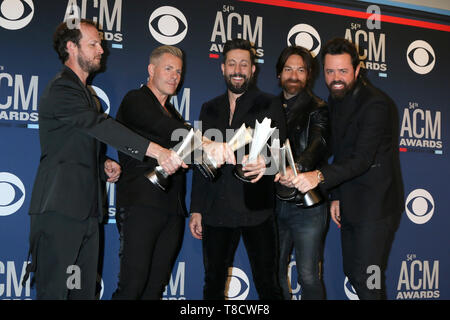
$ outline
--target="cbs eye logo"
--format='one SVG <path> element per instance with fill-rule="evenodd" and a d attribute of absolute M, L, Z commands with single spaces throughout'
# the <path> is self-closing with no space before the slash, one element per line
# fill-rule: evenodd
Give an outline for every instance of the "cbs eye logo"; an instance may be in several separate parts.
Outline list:
<path fill-rule="evenodd" d="M 29 24 L 33 17 L 34 13 L 34 5 L 32 0 L 2 0 L 0 6 L 0 27 L 10 30 L 17 30 L 22 28 Z"/>
<path fill-rule="evenodd" d="M 10 173 L 4 172 L 0 172 L 0 216 L 5 216 L 10 215 L 14 213 L 20 209 L 25 199 L 25 188 L 21 180 L 16 176 Z"/>
<path fill-rule="evenodd" d="M 435 54 L 433 48 L 426 42 L 422 40 L 416 40 L 410 44 L 407 50 L 406 57 L 407 55 L 407 61 L 411 69 L 415 72 L 419 74 L 426 74 L 430 72 L 434 67 L 436 60 Z"/>
<path fill-rule="evenodd" d="M 350 283 L 347 276 L 346 278 L 345 276 L 344 285 L 344 289 L 345 293 L 349 300 L 359 300 L 359 299 L 358 295 L 357 295 L 355 290 L 351 284 Z"/>
<path fill-rule="evenodd" d="M 306 24 L 298 24 L 293 27 L 290 30 L 287 37 L 287 42 L 288 46 L 301 46 L 308 49 L 311 53 L 314 58 L 319 52 L 321 48 L 321 41 L 319 33 L 311 26 Z"/>
<path fill-rule="evenodd" d="M 240 269 L 235 267 L 228 268 L 228 287 L 226 291 L 226 300 L 245 300 L 247 297 L 250 289 L 249 280 L 245 272 Z"/>
<path fill-rule="evenodd" d="M 152 36 L 159 42 L 166 45 L 173 45 L 178 43 L 182 41 L 185 37 L 187 33 L 188 28 L 188 24 L 186 18 L 182 12 L 176 8 L 169 6 L 164 6 L 155 10 L 151 15 L 149 19 L 149 29 Z"/>
<path fill-rule="evenodd" d="M 409 194 L 406 200 L 405 206 L 405 210 L 408 217 L 411 221 L 417 224 L 423 224 L 429 221 L 433 215 L 435 206 L 433 198 L 429 192 L 423 189 L 416 189 Z"/>

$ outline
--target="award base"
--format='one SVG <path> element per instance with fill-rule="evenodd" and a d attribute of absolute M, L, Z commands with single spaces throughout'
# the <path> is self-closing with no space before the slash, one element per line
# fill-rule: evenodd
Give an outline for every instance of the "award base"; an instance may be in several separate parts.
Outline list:
<path fill-rule="evenodd" d="M 298 189 L 294 188 L 287 187 L 278 182 L 275 185 L 275 190 L 277 198 L 284 201 L 291 201 L 297 199 L 295 198 L 300 198 L 297 200 L 301 200 L 301 198 L 297 197 L 298 193 Z"/>
<path fill-rule="evenodd" d="M 169 179 L 169 175 L 159 166 L 157 166 L 154 170 L 145 174 L 145 177 L 152 183 L 160 188 L 161 190 L 166 191 L 169 187 L 170 183 Z"/>
<path fill-rule="evenodd" d="M 200 154 L 200 158 L 196 158 L 194 161 L 194 164 L 197 168 L 202 174 L 205 178 L 212 181 L 213 180 L 217 177 L 218 173 L 218 171 L 216 167 L 212 161 L 207 157 L 203 157 Z"/>
<path fill-rule="evenodd" d="M 300 192 L 295 188 L 290 188 L 283 185 L 279 183 L 275 183 L 275 190 L 277 198 L 284 201 L 289 201 L 294 202 L 297 206 L 301 207 L 306 208 L 312 207 L 320 204 L 323 202 L 323 198 L 319 190 L 315 189 L 311 190 L 304 194 Z"/>
<path fill-rule="evenodd" d="M 233 170 L 233 175 L 234 173 L 235 177 L 244 182 L 249 183 L 255 178 L 257 177 L 257 175 L 249 176 L 247 176 L 243 175 L 247 172 L 243 171 L 243 168 L 241 164 L 237 164 Z"/>
<path fill-rule="evenodd" d="M 298 194 L 299 194 L 301 200 L 297 202 L 296 203 L 297 206 L 306 208 L 311 207 L 318 205 L 323 202 L 323 197 L 320 192 L 317 188 L 315 188 L 303 194 L 299 192 Z"/>

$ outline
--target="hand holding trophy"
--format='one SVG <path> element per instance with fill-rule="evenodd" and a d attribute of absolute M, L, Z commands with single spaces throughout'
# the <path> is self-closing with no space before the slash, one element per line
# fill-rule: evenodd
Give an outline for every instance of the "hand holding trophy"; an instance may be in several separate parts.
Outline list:
<path fill-rule="evenodd" d="M 197 167 L 204 177 L 210 180 L 214 180 L 217 175 L 217 170 L 219 166 L 216 160 L 207 152 L 206 153 L 204 147 L 203 154 L 195 157 L 194 162 Z M 230 140 L 226 144 L 232 152 L 234 152 L 252 141 L 252 132 L 250 128 L 246 128 L 245 124 L 242 125 Z"/>
<path fill-rule="evenodd" d="M 184 139 L 173 148 L 177 155 L 184 161 L 186 161 L 192 152 L 197 149 L 201 147 L 202 143 L 202 136 L 199 130 L 195 131 L 191 129 Z M 163 191 L 167 190 L 170 184 L 169 175 L 161 166 L 157 166 L 155 169 L 146 173 L 145 176 L 148 179 L 155 185 L 162 189 Z"/>
<path fill-rule="evenodd" d="M 276 128 L 271 128 L 271 119 L 265 118 L 260 124 L 256 119 L 253 135 L 252 141 L 249 154 L 246 163 L 253 163 L 257 161 L 258 157 L 265 146 L 268 140 Z M 245 182 L 250 182 L 257 176 L 245 176 L 245 172 L 242 164 L 237 164 L 234 170 L 234 175 L 239 179 Z"/>
<path fill-rule="evenodd" d="M 323 198 L 320 192 L 317 188 L 311 190 L 303 194 L 294 187 L 288 187 L 278 182 L 275 186 L 276 196 L 280 199 L 286 201 L 294 201 L 298 206 L 307 207 L 315 206 L 323 201 Z M 274 138 L 274 143 L 272 144 L 271 151 L 274 160 L 278 167 L 280 173 L 284 176 L 287 171 L 285 158 L 287 158 L 289 165 L 295 178 L 298 174 L 289 140 L 287 139 L 282 148 L 279 148 L 279 140 Z"/>

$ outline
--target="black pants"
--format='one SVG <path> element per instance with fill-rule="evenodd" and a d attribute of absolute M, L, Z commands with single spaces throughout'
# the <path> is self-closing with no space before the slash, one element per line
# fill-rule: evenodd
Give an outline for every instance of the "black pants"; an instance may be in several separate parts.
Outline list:
<path fill-rule="evenodd" d="M 182 215 L 170 214 L 159 208 L 134 206 L 126 208 L 119 208 L 116 219 L 120 235 L 120 270 L 118 287 L 111 299 L 132 300 L 144 299 L 151 300 L 161 299 L 165 287 L 170 279 L 171 271 L 180 249 L 183 238 L 185 219 Z"/>
<path fill-rule="evenodd" d="M 40 300 L 80 299 L 84 300 L 95 299 L 96 293 L 97 270 L 99 249 L 99 233 L 98 218 L 92 217 L 81 222 L 54 212 L 44 214 L 31 215 L 30 240 L 30 245 L 32 257 L 32 269 L 35 273 L 34 279 L 36 286 L 36 298 Z"/>
<path fill-rule="evenodd" d="M 393 222 L 391 218 L 386 218 L 381 220 L 360 225 L 355 225 L 343 223 L 341 230 L 341 238 L 343 258 L 344 273 L 348 277 L 349 281 L 354 288 L 360 300 L 379 300 L 386 299 L 385 280 L 385 272 L 389 253 L 392 242 L 394 231 Z M 379 282 L 380 286 L 373 286 Z M 378 269 L 380 272 L 375 271 L 374 267 Z M 379 276 L 379 279 L 374 278 Z"/>
<path fill-rule="evenodd" d="M 203 256 L 205 271 L 205 280 L 203 294 L 205 300 L 225 300 L 225 290 L 228 274 L 228 268 L 232 267 L 235 252 L 239 243 L 241 234 L 250 263 L 254 282 L 256 289 L 261 300 L 277 300 L 282 299 L 277 277 L 277 267 L 278 255 L 276 231 L 275 227 L 274 218 L 272 216 L 260 225 L 255 226 L 235 228 L 219 227 L 215 227 L 207 225 L 203 225 Z"/>

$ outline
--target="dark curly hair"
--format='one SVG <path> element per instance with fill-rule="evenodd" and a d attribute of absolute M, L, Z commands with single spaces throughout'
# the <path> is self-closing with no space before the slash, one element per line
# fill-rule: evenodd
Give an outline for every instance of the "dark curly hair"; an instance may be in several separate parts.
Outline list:
<path fill-rule="evenodd" d="M 79 26 L 81 23 L 93 26 L 97 29 L 97 24 L 90 20 L 85 19 L 81 19 L 77 25 L 78 26 L 72 27 L 68 26 L 67 22 L 61 23 L 56 29 L 53 36 L 53 47 L 57 53 L 60 60 L 64 63 L 68 60 L 69 55 L 66 50 L 67 42 L 70 41 L 79 46 L 79 42 L 82 36 Z"/>
<path fill-rule="evenodd" d="M 232 50 L 239 49 L 248 51 L 250 53 L 250 57 L 251 63 L 253 66 L 255 63 L 256 51 L 254 47 L 250 41 L 242 39 L 236 38 L 235 39 L 229 40 L 225 43 L 223 50 L 223 62 L 225 62 L 227 53 Z"/>
<path fill-rule="evenodd" d="M 322 64 L 324 64 L 326 54 L 337 55 L 346 53 L 350 55 L 352 64 L 355 71 L 360 62 L 359 54 L 357 49 L 355 45 L 347 39 L 341 38 L 335 38 L 328 41 L 324 47 L 322 53 Z"/>

